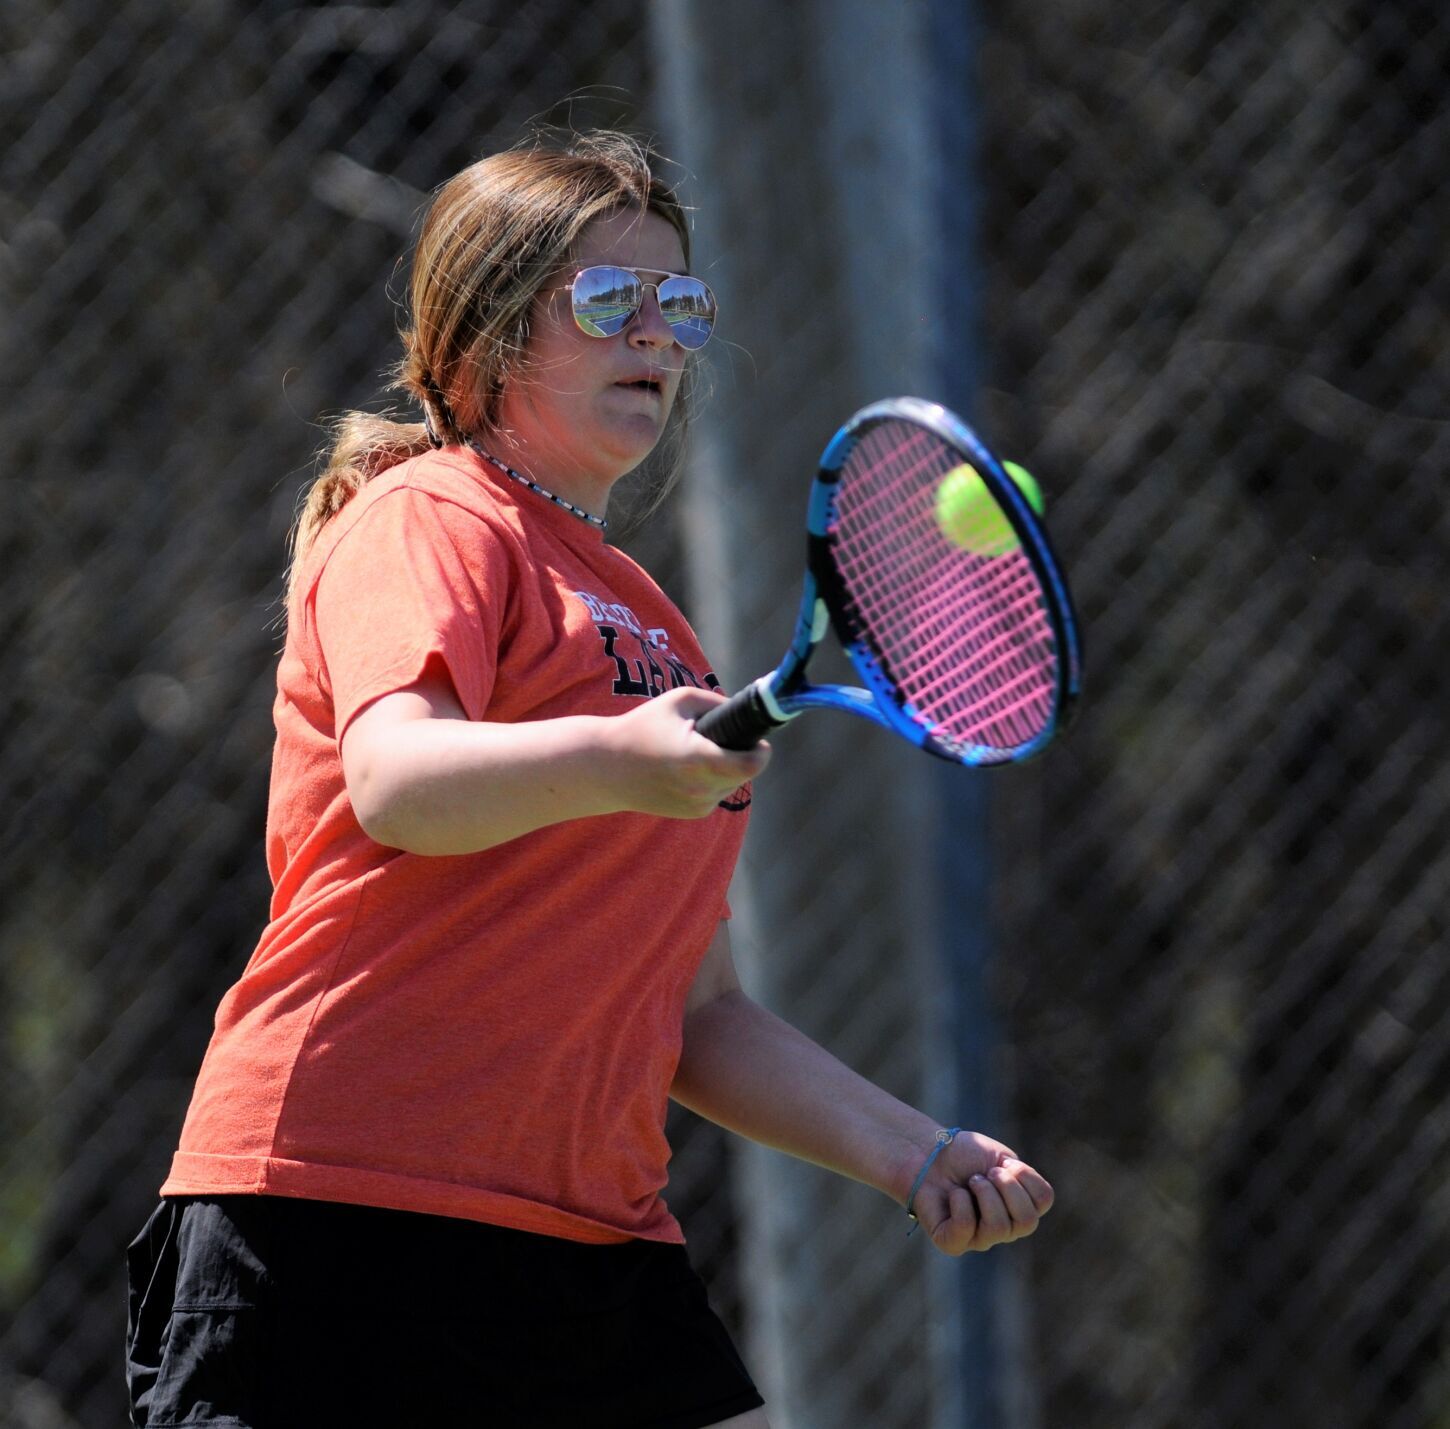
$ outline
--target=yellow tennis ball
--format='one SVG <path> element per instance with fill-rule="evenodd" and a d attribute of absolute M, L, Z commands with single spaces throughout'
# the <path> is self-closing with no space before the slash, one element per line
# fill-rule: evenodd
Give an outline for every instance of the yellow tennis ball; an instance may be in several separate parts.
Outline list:
<path fill-rule="evenodd" d="M 949 470 L 938 485 L 935 497 L 935 516 L 942 533 L 951 543 L 976 555 L 993 556 L 1006 554 L 1018 546 L 1016 534 L 975 468 L 967 462 Z M 1037 514 L 1042 514 L 1044 502 L 1040 488 L 1030 473 L 1016 463 L 1006 462 L 1002 465 Z"/>

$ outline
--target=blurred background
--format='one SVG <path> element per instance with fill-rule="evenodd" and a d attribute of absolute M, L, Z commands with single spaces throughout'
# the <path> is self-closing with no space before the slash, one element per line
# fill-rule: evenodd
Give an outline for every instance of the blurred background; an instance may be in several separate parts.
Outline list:
<path fill-rule="evenodd" d="M 405 0 L 378 6 L 231 0 L 5 0 L 0 17 L 0 1085 L 0 1426 L 107 1429 L 124 1422 L 122 1251 L 155 1201 L 218 1001 L 254 946 L 268 902 L 261 847 L 285 535 L 329 413 L 380 404 L 411 236 L 430 190 L 463 164 L 520 140 L 532 123 L 625 125 L 656 140 L 695 209 L 696 259 L 724 306 L 683 487 L 623 542 L 687 608 L 728 685 L 774 664 L 798 598 L 803 497 L 823 442 L 858 404 L 907 391 L 955 405 L 1041 479 L 1088 634 L 1087 697 L 1072 735 L 1031 766 L 976 775 L 935 765 L 858 722 L 821 714 L 778 736 L 737 888 L 737 942 L 751 991 L 860 1069 L 943 1120 L 1000 1134 L 1055 1181 L 1060 1205 L 1029 1243 L 955 1263 L 936 1257 L 887 1200 L 677 1116 L 670 1201 L 783 1429 L 1260 1429 L 1447 1429 L 1450 1417 L 1450 1056 L 1446 924 L 1450 888 L 1445 475 L 1450 449 L 1449 17 L 1429 0 L 1210 0 L 1125 6 L 1104 0 L 732 0 Z"/>

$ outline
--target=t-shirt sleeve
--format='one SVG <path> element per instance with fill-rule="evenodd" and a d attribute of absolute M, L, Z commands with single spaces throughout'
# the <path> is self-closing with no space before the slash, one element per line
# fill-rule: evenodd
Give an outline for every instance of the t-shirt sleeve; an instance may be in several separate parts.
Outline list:
<path fill-rule="evenodd" d="M 482 719 L 492 692 L 509 583 L 510 564 L 502 539 L 480 519 L 450 503 L 407 487 L 381 495 L 330 552 L 313 590 L 311 610 L 320 658 L 319 683 L 333 703 L 335 735 L 339 741 L 352 719 L 372 701 L 414 684 L 430 665 L 444 668 L 469 719 Z"/>

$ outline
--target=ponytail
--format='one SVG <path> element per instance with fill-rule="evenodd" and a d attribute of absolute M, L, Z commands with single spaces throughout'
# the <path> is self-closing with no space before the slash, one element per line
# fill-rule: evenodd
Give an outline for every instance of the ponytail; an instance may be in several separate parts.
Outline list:
<path fill-rule="evenodd" d="M 324 525 L 373 478 L 404 461 L 428 451 L 433 446 L 426 424 L 405 422 L 386 416 L 354 411 L 345 413 L 333 425 L 331 446 L 324 469 L 314 480 L 301 506 L 291 535 L 291 561 L 286 585 L 289 606 L 299 569 Z"/>

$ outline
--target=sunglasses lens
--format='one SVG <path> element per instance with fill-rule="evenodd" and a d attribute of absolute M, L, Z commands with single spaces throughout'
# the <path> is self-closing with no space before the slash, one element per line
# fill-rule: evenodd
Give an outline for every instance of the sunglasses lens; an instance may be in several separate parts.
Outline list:
<path fill-rule="evenodd" d="M 645 286 L 635 274 L 624 268 L 602 265 L 584 269 L 577 274 L 572 285 L 572 310 L 578 327 L 589 336 L 612 337 L 625 329 L 641 307 Z M 660 310 L 680 346 L 692 351 L 701 348 L 711 335 L 716 314 L 715 298 L 706 284 L 693 277 L 673 277 L 661 283 L 657 291 Z"/>
<path fill-rule="evenodd" d="M 686 350 L 696 350 L 702 347 L 711 335 L 716 315 L 716 304 L 713 294 L 707 285 L 698 279 L 689 277 L 675 277 L 662 282 L 658 291 L 660 310 L 671 328 L 677 343 Z"/>
<path fill-rule="evenodd" d="M 641 305 L 644 290 L 640 280 L 627 270 L 611 266 L 599 266 L 584 269 L 576 276 L 572 288 L 572 309 L 577 324 L 586 334 L 597 337 L 613 337 L 625 328 Z"/>

